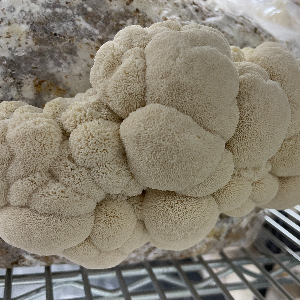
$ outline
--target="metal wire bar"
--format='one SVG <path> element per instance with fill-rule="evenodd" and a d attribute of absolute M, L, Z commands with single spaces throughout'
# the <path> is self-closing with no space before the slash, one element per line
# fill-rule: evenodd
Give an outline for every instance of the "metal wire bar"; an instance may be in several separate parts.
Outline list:
<path fill-rule="evenodd" d="M 32 273 L 30 274 L 17 274 L 13 276 L 13 282 L 14 286 L 20 285 L 39 284 L 45 284 L 44 273 Z M 52 283 L 65 283 L 67 280 L 75 282 L 81 282 L 82 277 L 79 270 L 71 270 L 73 271 L 56 272 L 52 272 Z M 147 271 L 144 267 L 132 265 L 128 266 L 122 266 L 122 273 L 124 277 L 148 275 Z M 94 279 L 104 279 L 115 278 L 115 272 L 113 269 L 103 270 L 91 269 L 89 272 L 89 278 Z M 164 266 L 152 267 L 153 270 L 156 276 L 170 274 L 177 272 L 176 268 L 168 261 L 166 261 Z M 181 262 L 181 266 L 184 272 L 197 272 L 205 268 L 198 262 Z M 229 266 L 221 259 L 212 259 L 205 261 L 213 268 L 224 268 Z M 239 257 L 232 260 L 238 266 L 253 264 L 253 263 L 248 257 Z M 268 257 L 261 255 L 257 257 L 257 262 L 264 264 L 272 263 L 272 260 Z M 282 261 L 291 261 L 291 256 L 283 253 L 275 255 Z M 5 287 L 5 276 L 1 275 L 0 278 L 0 287 Z M 297 253 L 290 250 L 296 257 L 300 257 Z M 266 230 L 266 234 L 270 233 Z M 273 237 L 271 234 L 269 238 Z M 287 246 L 286 249 L 290 249 Z"/>
<path fill-rule="evenodd" d="M 160 286 L 158 281 L 153 271 L 149 262 L 148 261 L 144 261 L 144 263 L 145 267 L 148 272 L 153 284 L 159 295 L 161 299 L 162 300 L 167 300 L 166 296 L 164 292 Z"/>
<path fill-rule="evenodd" d="M 51 267 L 49 266 L 45 266 L 45 276 L 46 292 L 46 300 L 53 300 L 53 289 L 52 282 Z"/>
<path fill-rule="evenodd" d="M 143 278 L 132 283 L 128 285 L 127 284 L 128 290 L 129 292 L 133 291 L 146 285 L 150 283 L 151 283 L 151 278 L 149 277 L 145 277 L 147 278 Z"/>
<path fill-rule="evenodd" d="M 280 232 L 293 243 L 297 246 L 300 247 L 300 240 L 298 239 L 284 228 L 276 222 L 271 218 L 269 216 L 265 216 L 265 221 L 273 227 Z"/>
<path fill-rule="evenodd" d="M 182 298 L 191 296 L 190 290 L 186 288 L 184 291 L 182 288 L 177 290 L 167 291 L 165 293 L 167 299 Z M 131 293 L 132 300 L 138 300 L 147 299 L 149 300 L 160 299 L 159 295 L 155 292 L 141 292 Z M 222 293 L 222 292 L 219 286 L 215 285 L 197 290 L 200 295 L 209 295 L 218 294 Z M 40 297 L 45 295 L 45 287 L 39 288 L 40 292 L 38 295 L 36 291 L 30 292 L 30 295 L 28 294 L 18 297 L 18 300 L 29 300 L 36 299 Z M 115 292 L 111 294 L 94 296 L 94 300 L 99 299 L 111 299 L 120 299 L 124 300 L 122 293 L 116 294 Z M 269 282 L 262 276 L 262 278 L 253 284 L 256 288 L 266 288 L 270 286 Z M 226 284 L 227 290 L 240 290 L 245 288 L 243 284 L 239 283 L 234 283 L 232 284 Z M 74 283 L 70 283 L 55 285 L 53 286 L 54 290 L 65 287 L 70 286 L 76 286 L 77 281 Z M 291 279 L 282 278 L 278 280 L 283 284 L 291 283 Z M 82 291 L 84 291 L 83 283 L 80 286 Z M 78 300 L 78 298 L 73 298 L 73 300 Z M 16 298 L 13 300 L 17 300 Z"/>
<path fill-rule="evenodd" d="M 291 220 L 290 219 L 286 217 L 278 211 L 274 209 L 269 209 L 268 211 L 272 213 L 274 215 L 278 217 L 288 225 L 292 228 L 298 232 L 300 232 L 300 227 Z"/>
<path fill-rule="evenodd" d="M 261 228 L 261 232 L 265 234 L 271 241 L 283 251 L 288 253 L 299 262 L 300 262 L 300 256 L 291 249 L 276 237 L 269 231 L 263 227 Z"/>
<path fill-rule="evenodd" d="M 98 296 L 104 296 L 121 295 L 122 293 L 122 292 L 119 288 L 117 289 L 111 290 L 103 288 L 90 285 L 92 293 Z M 54 284 L 53 289 L 57 289 L 65 287 L 72 287 L 85 291 L 83 282 L 76 281 L 70 280 L 72 281 L 65 281 L 64 283 Z"/>
<path fill-rule="evenodd" d="M 173 259 L 172 262 L 176 268 L 180 276 L 185 283 L 188 288 L 195 299 L 200 300 L 201 300 L 201 298 L 197 292 L 191 281 L 189 279 L 186 274 L 182 269 L 180 265 L 177 261 Z"/>
<path fill-rule="evenodd" d="M 45 296 L 46 292 L 46 287 L 44 286 L 42 286 L 24 294 L 14 298 L 13 300 L 33 300 L 38 298 L 42 296 Z"/>
<path fill-rule="evenodd" d="M 90 285 L 91 287 L 91 292 L 96 295 L 98 296 L 109 297 L 122 295 L 122 290 L 121 292 L 120 288 L 110 290 L 108 289 L 103 288 Z M 72 281 L 68 282 L 62 283 L 55 285 L 54 284 L 54 289 L 64 288 L 69 287 L 73 287 L 85 292 L 84 285 L 82 282 L 75 281 Z"/>
<path fill-rule="evenodd" d="M 300 216 L 292 210 L 291 209 L 288 209 L 284 210 L 284 211 L 297 221 L 300 222 Z"/>
<path fill-rule="evenodd" d="M 246 275 L 250 276 L 251 277 L 257 279 L 261 277 L 261 275 L 252 271 L 249 270 L 242 266 L 240 266 L 238 267 L 240 271 Z"/>
<path fill-rule="evenodd" d="M 202 264 L 203 264 L 210 275 L 214 280 L 220 288 L 222 291 L 225 297 L 229 300 L 234 300 L 234 299 L 229 292 L 225 286 L 214 272 L 212 268 L 209 265 L 201 256 L 197 256 L 197 257 Z"/>
<path fill-rule="evenodd" d="M 127 265 L 122 267 L 122 272 L 124 277 L 128 277 L 137 275 L 141 276 L 143 275 L 148 276 L 148 273 L 144 266 Z M 152 268 L 156 276 L 160 274 L 176 273 L 176 269 L 170 261 L 165 261 L 163 266 L 153 266 Z M 104 270 L 107 272 L 103 272 L 103 270 L 93 270 L 89 270 L 89 278 L 97 279 L 110 278 L 115 278 L 115 272 L 110 270 Z M 185 272 L 197 272 L 205 267 L 198 262 L 184 262 L 180 264 L 182 268 Z M 227 266 L 222 259 L 212 259 L 205 261 L 213 268 L 221 268 Z M 239 257 L 234 259 L 236 265 L 252 264 L 252 262 L 249 258 L 245 257 Z M 271 261 L 270 259 L 262 255 L 257 258 L 261 263 L 270 263 Z M 68 277 L 73 276 L 78 280 L 78 271 L 70 271 Z M 280 259 L 289 261 L 290 259 L 289 255 L 283 254 L 277 254 L 283 257 Z M 54 273 L 53 271 L 53 277 L 55 273 L 59 279 L 61 277 L 60 272 Z"/>
<path fill-rule="evenodd" d="M 87 300 L 93 300 L 93 296 L 91 290 L 91 288 L 89 280 L 87 271 L 84 267 L 80 266 L 80 271 L 81 273 L 84 286 L 84 289 L 86 297 Z"/>
<path fill-rule="evenodd" d="M 91 290 L 94 295 L 104 297 L 116 297 L 122 295 L 122 292 L 121 288 L 112 289 L 108 289 L 101 287 L 97 287 L 93 285 L 89 285 L 91 286 Z M 144 278 L 135 282 L 131 284 L 127 285 L 128 290 L 134 290 L 142 287 L 152 282 L 150 277 Z M 84 286 L 81 282 L 75 281 L 71 281 L 69 282 L 65 282 L 57 285 L 56 287 L 73 287 L 78 288 L 84 291 Z"/>
<path fill-rule="evenodd" d="M 118 266 L 116 267 L 115 268 L 116 275 L 118 280 L 123 293 L 124 299 L 127 300 L 131 300 L 131 297 L 127 288 L 125 280 L 119 267 Z"/>
<path fill-rule="evenodd" d="M 274 253 L 265 246 L 261 241 L 257 240 L 254 244 L 255 248 L 256 246 L 258 250 L 265 253 L 265 254 L 270 256 L 277 264 L 281 266 L 281 268 L 285 271 L 293 278 L 296 283 L 300 285 L 300 280 L 294 272 L 280 261 L 274 254 Z"/>
<path fill-rule="evenodd" d="M 111 290 L 101 289 L 101 294 L 99 294 L 99 287 L 95 288 L 95 292 L 97 289 L 98 293 L 94 295 L 97 296 L 106 297 L 110 299 L 117 297 L 121 297 L 122 292 L 118 289 Z M 72 281 L 66 282 L 66 280 L 71 280 L 66 278 L 65 279 L 63 284 L 60 279 L 59 283 L 53 283 L 53 289 L 57 289 L 69 286 L 73 286 L 84 290 L 84 287 L 82 283 L 82 278 L 81 282 L 77 281 Z M 198 289 L 198 284 L 196 284 L 195 287 L 200 295 L 209 295 L 215 293 L 220 293 L 223 291 L 217 285 L 213 287 L 207 287 Z M 267 287 L 270 285 L 263 277 L 258 280 L 260 281 L 252 284 L 257 288 Z M 45 287 L 39 288 L 39 296 L 36 291 L 31 292 L 30 299 L 35 299 L 40 296 L 45 294 Z M 236 283 L 232 285 L 225 284 L 227 288 L 233 290 L 244 289 L 245 287 L 239 283 Z M 219 261 L 213 261 L 216 267 L 227 267 L 227 263 L 223 261 L 217 260 Z M 241 261 L 248 264 L 252 261 L 244 258 L 242 260 L 238 259 L 235 259 L 238 265 L 242 266 Z M 262 259 L 262 257 L 258 257 L 258 260 L 263 263 L 264 262 L 273 262 L 269 259 Z M 199 270 L 202 266 L 198 261 L 193 264 L 199 268 L 191 268 L 197 270 Z M 276 255 L 285 261 L 289 258 L 285 255 Z M 132 294 L 132 299 L 139 299 L 141 295 L 137 297 L 135 293 Z M 141 280 L 139 286 L 141 287 L 146 284 L 144 278 L 142 283 Z M 184 292 L 187 297 L 191 294 L 189 290 L 187 290 Z M 157 272 L 162 275 L 161 270 L 153 267 Z M 282 283 L 292 282 L 290 280 L 285 280 L 279 282 Z M 103 279 L 105 274 L 105 273 L 101 271 L 100 274 Z M 176 290 L 176 292 L 181 294 L 183 293 L 182 289 L 180 290 Z M 151 282 L 151 277 L 150 279 L 148 275 L 148 283 Z M 174 267 L 174 274 L 178 270 Z M 166 291 L 167 299 L 169 299 L 169 295 Z M 94 294 L 94 288 L 92 285 L 91 287 Z M 57 275 L 63 275 L 60 271 Z M 78 278 L 76 275 L 70 278 Z M 148 299 L 157 299 L 152 297 L 153 295 Z M 110 270 L 106 270 L 106 272 L 110 273 Z M 53 280 L 55 281 L 55 276 L 53 276 Z M 128 273 L 132 276 L 132 272 Z M 31 284 L 35 283 L 31 281 Z M 173 298 L 179 298 L 174 296 Z M 158 279 L 160 275 L 157 276 Z M 27 279 L 26 281 L 30 283 Z M 39 283 L 44 283 L 43 281 Z M 137 283 L 135 281 L 134 285 Z M 191 267 L 191 265 L 188 266 Z M 28 297 L 25 298 L 28 299 Z"/>
<path fill-rule="evenodd" d="M 121 297 L 117 297 L 109 298 L 109 300 L 124 300 L 123 296 L 119 296 Z M 105 298 L 99 297 L 94 297 L 94 300 L 106 300 Z M 86 300 L 86 298 L 85 297 L 82 297 L 73 299 L 71 300 Z M 157 299 L 159 300 L 159 298 L 154 298 L 153 300 Z M 59 300 L 63 300 L 65 299 L 61 299 Z M 68 300 L 70 299 L 66 299 L 64 300 Z"/>
<path fill-rule="evenodd" d="M 28 274 L 18 274 L 13 276 L 13 281 L 14 285 L 18 285 L 39 284 L 45 284 L 44 273 L 30 273 Z M 80 271 L 66 271 L 62 272 L 52 272 L 52 279 L 53 283 L 65 282 L 67 280 L 74 280 L 74 281 L 78 280 L 80 281 L 82 277 L 81 276 L 79 272 Z M 5 277 L 4 276 L 0 276 L 0 287 L 4 285 L 4 281 Z M 76 272 L 76 276 L 74 276 L 74 272 Z"/>
<path fill-rule="evenodd" d="M 5 281 L 4 298 L 2 299 L 7 300 L 11 300 L 12 290 L 12 285 L 13 269 L 11 268 L 7 268 L 9 269 L 6 269 Z"/>
<path fill-rule="evenodd" d="M 300 206 L 298 204 L 297 206 L 293 207 L 300 212 Z"/>
<path fill-rule="evenodd" d="M 201 295 L 208 295 L 216 293 L 220 293 L 222 292 L 220 288 L 216 285 L 213 287 L 197 288 L 198 293 Z M 253 283 L 257 288 L 262 288 L 269 287 L 270 285 L 262 276 L 257 282 Z M 243 284 L 237 283 L 230 285 L 230 289 L 234 290 L 238 290 L 243 289 L 245 288 Z M 102 295 L 102 297 L 106 297 L 110 299 L 112 298 L 110 297 L 116 297 L 121 295 L 121 293 L 116 293 L 114 289 L 111 293 L 107 293 L 104 295 Z M 132 299 L 140 299 L 135 297 L 133 297 L 137 294 L 133 292 L 131 293 Z M 282 283 L 289 283 L 292 281 L 290 280 L 283 279 Z M 186 289 L 186 296 L 190 296 L 190 292 Z M 168 292 L 169 291 L 166 291 L 167 299 L 169 299 Z M 182 291 L 182 287 L 180 290 L 176 290 L 177 293 Z M 151 282 L 151 280 L 149 277 L 149 282 Z M 231 273 L 235 273 L 232 270 Z M 226 286 L 228 287 L 227 283 Z M 138 295 L 140 295 L 139 292 Z M 83 286 L 82 289 L 83 291 Z M 143 295 L 145 294 L 144 292 Z"/>
<path fill-rule="evenodd" d="M 211 277 L 207 277 L 203 282 L 196 284 L 195 283 L 195 288 L 199 289 L 205 287 L 210 284 L 215 282 L 213 278 Z M 223 270 L 215 273 L 218 279 L 228 276 L 230 274 L 232 274 L 232 270 L 228 267 L 227 267 Z"/>
<path fill-rule="evenodd" d="M 249 256 L 258 269 L 265 275 L 267 280 L 272 284 L 270 285 L 274 285 L 279 292 L 285 297 L 289 300 L 293 300 L 293 297 L 284 289 L 282 285 L 277 281 L 263 268 L 260 265 L 256 260 L 254 256 L 246 249 L 243 246 L 241 249 L 245 254 Z"/>
<path fill-rule="evenodd" d="M 255 273 L 251 271 L 250 271 L 244 267 L 243 266 L 239 266 L 239 269 L 246 275 L 248 275 L 254 278 L 259 279 L 261 278 L 261 274 Z M 270 272 L 271 276 L 274 277 L 278 276 L 279 275 L 285 271 L 281 268 Z M 300 264 L 297 262 L 287 262 L 286 267 L 287 265 L 288 269 Z"/>
<path fill-rule="evenodd" d="M 184 282 L 182 282 L 182 280 L 177 277 L 170 275 L 158 275 L 155 277 L 161 281 L 168 283 L 169 283 L 178 287 L 185 288 L 186 288 L 186 286 Z"/>
<path fill-rule="evenodd" d="M 220 251 L 220 254 L 224 259 L 231 267 L 233 270 L 239 277 L 244 283 L 259 300 L 264 300 L 264 298 L 252 284 L 247 280 L 239 269 L 234 264 L 226 254 L 222 251 Z"/>
<path fill-rule="evenodd" d="M 184 283 L 176 277 L 174 277 L 171 275 L 159 275 L 155 276 L 160 280 L 165 282 L 170 283 L 176 286 L 184 288 L 186 287 L 185 283 Z M 215 283 L 213 278 L 210 277 L 205 279 L 202 282 L 194 284 L 195 289 L 197 289 L 197 290 L 205 287 L 210 284 Z M 232 270 L 228 267 L 225 268 L 225 269 L 215 273 L 219 279 L 220 278 L 225 277 L 232 273 Z"/>
<path fill-rule="evenodd" d="M 160 300 L 159 295 L 155 292 L 140 292 L 138 293 L 133 293 L 131 294 L 132 300 Z M 165 292 L 167 299 L 181 299 L 187 297 L 191 297 L 191 293 L 188 289 L 184 290 L 180 289 L 181 290 L 177 290 L 167 291 Z M 202 295 L 213 295 L 221 293 L 220 287 L 216 286 L 214 287 L 210 287 L 204 290 L 198 290 L 198 293 Z M 256 288 L 265 288 L 270 287 L 270 283 L 265 280 L 261 280 L 264 282 L 257 282 L 256 284 Z M 228 284 L 226 285 L 229 291 L 230 290 L 240 290 L 244 288 L 239 284 L 240 285 L 234 284 Z M 122 296 L 120 297 L 105 298 L 101 297 L 94 297 L 94 300 L 123 300 L 124 298 Z M 77 298 L 75 299 L 78 300 L 87 300 L 84 298 Z M 290 281 L 285 281 L 281 281 L 283 284 Z"/>

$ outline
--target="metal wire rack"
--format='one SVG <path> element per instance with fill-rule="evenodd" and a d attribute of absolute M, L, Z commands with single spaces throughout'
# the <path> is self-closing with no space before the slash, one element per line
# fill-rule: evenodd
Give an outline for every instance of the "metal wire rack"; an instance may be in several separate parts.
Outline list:
<path fill-rule="evenodd" d="M 169 299 L 186 300 L 197 299 L 210 300 L 236 299 L 234 291 L 243 291 L 243 300 L 266 299 L 267 289 L 272 288 L 275 294 L 283 296 L 275 299 L 300 299 L 300 206 L 280 212 L 271 208 L 265 218 L 265 222 L 258 237 L 251 247 L 236 249 L 232 252 L 225 250 L 219 252 L 216 257 L 199 256 L 182 260 L 174 260 L 145 262 L 134 265 L 120 266 L 105 270 L 92 270 L 77 266 L 70 266 L 69 270 L 57 271 L 58 266 L 40 267 L 40 272 L 25 274 L 18 274 L 18 268 L 2 270 L 2 276 L 0 276 L 0 290 L 5 300 L 27 300 L 40 299 L 53 300 L 59 299 L 90 300 L 111 299 L 116 300 L 127 299 L 142 300 Z M 299 288 L 294 296 L 287 288 L 292 285 Z"/>

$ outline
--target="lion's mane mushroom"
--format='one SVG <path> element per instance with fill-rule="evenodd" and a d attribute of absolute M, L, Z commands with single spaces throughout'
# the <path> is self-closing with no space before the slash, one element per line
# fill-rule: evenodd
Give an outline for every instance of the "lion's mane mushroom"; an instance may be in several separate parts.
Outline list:
<path fill-rule="evenodd" d="M 107 268 L 117 265 L 132 251 L 149 241 L 158 247 L 171 250 L 182 250 L 194 245 L 207 235 L 214 226 L 220 213 L 238 217 L 246 215 L 256 206 L 283 209 L 299 204 L 300 188 L 300 64 L 281 44 L 266 42 L 255 49 L 230 46 L 219 30 L 197 24 L 182 26 L 170 20 L 144 28 L 135 25 L 126 27 L 117 33 L 114 39 L 102 45 L 96 55 L 90 76 L 92 88 L 71 98 L 57 98 L 47 103 L 43 110 L 18 101 L 0 103 L 0 237 L 12 245 L 42 255 L 58 254 L 89 268 Z"/>

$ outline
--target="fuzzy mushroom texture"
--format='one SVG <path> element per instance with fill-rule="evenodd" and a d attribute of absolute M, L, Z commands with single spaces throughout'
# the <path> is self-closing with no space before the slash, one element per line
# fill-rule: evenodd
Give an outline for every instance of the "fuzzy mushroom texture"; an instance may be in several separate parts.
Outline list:
<path fill-rule="evenodd" d="M 279 181 L 278 177 L 275 176 L 268 172 L 265 176 L 258 180 L 252 183 L 252 191 L 249 200 L 253 202 L 256 206 L 259 206 L 269 202 L 274 199 L 278 192 L 279 188 Z"/>
<path fill-rule="evenodd" d="M 287 96 L 278 83 L 269 79 L 268 75 L 262 68 L 255 64 L 247 62 L 236 63 L 240 76 L 240 86 L 237 101 L 240 113 L 240 118 L 235 133 L 226 144 L 226 148 L 232 152 L 236 168 L 249 168 L 257 166 L 265 162 L 273 156 L 279 149 L 286 135 L 291 119 L 291 112 Z"/>
<path fill-rule="evenodd" d="M 106 252 L 101 251 L 98 247 L 94 245 L 94 244 L 89 237 L 79 244 L 73 247 L 68 248 L 63 251 L 60 254 L 73 262 L 86 267 L 90 269 L 104 269 L 114 267 L 120 263 L 129 255 L 124 253 L 118 249 L 112 251 Z"/>
<path fill-rule="evenodd" d="M 94 224 L 94 216 L 92 212 L 87 214 L 69 218 L 63 218 L 49 214 L 42 215 L 35 211 L 28 208 L 6 206 L 0 210 L 0 235 L 3 240 L 16 247 L 41 255 L 51 255 L 60 253 L 64 249 L 77 245 L 88 237 Z"/>
<path fill-rule="evenodd" d="M 20 101 L 4 101 L 0 103 L 0 120 L 4 120 L 10 118 L 13 114 L 15 110 L 22 106 L 26 105 L 24 102 Z"/>
<path fill-rule="evenodd" d="M 207 235 L 215 224 L 220 213 L 238 217 L 248 214 L 255 206 L 282 209 L 299 204 L 300 168 L 299 63 L 278 43 L 265 43 L 255 49 L 230 46 L 225 38 L 218 30 L 198 24 L 181 25 L 173 21 L 155 23 L 147 29 L 136 25 L 127 27 L 118 32 L 113 40 L 102 45 L 96 55 L 90 78 L 92 88 L 71 98 L 57 98 L 47 103 L 43 110 L 18 101 L 0 103 L 0 237 L 12 245 L 34 253 L 45 255 L 62 255 L 74 262 L 89 268 L 108 268 L 117 265 L 132 251 L 150 241 L 161 249 L 182 250 L 194 245 Z"/>
<path fill-rule="evenodd" d="M 0 179 L 1 177 L 4 181 L 4 178 L 6 178 L 7 170 L 13 156 L 9 147 L 6 137 L 9 120 L 5 119 L 7 120 L 0 120 Z"/>
<path fill-rule="evenodd" d="M 108 197 L 100 203 L 98 203 L 95 212 L 95 219 L 94 226 L 90 235 L 92 242 L 101 250 L 105 252 L 110 251 L 117 249 L 125 243 L 129 239 L 133 232 L 135 228 L 137 222 L 137 218 L 135 214 L 132 206 L 126 201 L 122 201 L 114 200 Z"/>
<path fill-rule="evenodd" d="M 8 203 L 7 194 L 8 196 L 9 184 L 6 178 L 7 170 L 11 161 L 12 157 L 12 154 L 10 150 L 6 139 L 8 120 L 4 119 L 6 120 L 0 120 L 0 207 L 6 206 Z"/>
<path fill-rule="evenodd" d="M 7 178 L 10 184 L 21 178 L 29 176 L 37 172 L 43 172 L 48 169 L 51 164 L 55 159 L 59 152 L 60 143 L 62 142 L 62 134 L 60 128 L 54 120 L 44 117 L 42 113 L 28 113 L 26 112 L 22 114 L 17 114 L 9 121 L 6 137 L 9 146 L 14 156 L 7 172 Z"/>
<path fill-rule="evenodd" d="M 3 207 L 7 205 L 8 203 L 7 197 L 9 186 L 7 182 L 5 181 L 7 180 L 0 179 L 0 207 Z"/>
<path fill-rule="evenodd" d="M 29 201 L 34 193 L 41 187 L 45 185 L 50 181 L 54 179 L 53 178 L 50 173 L 46 172 L 37 172 L 32 175 L 18 180 L 13 183 L 9 188 L 8 192 L 7 199 L 11 206 L 15 206 L 24 207 L 28 205 Z"/>
<path fill-rule="evenodd" d="M 217 220 L 219 214 L 218 205 L 212 196 L 197 198 L 180 195 L 174 192 L 149 189 L 146 193 L 144 201 L 142 214 L 145 225 L 150 235 L 150 241 L 157 247 L 169 250 L 181 250 L 186 249 L 194 245 L 207 235 L 214 226 Z"/>
<path fill-rule="evenodd" d="M 291 137 L 284 140 L 280 148 L 276 153 L 270 160 L 272 167 L 271 173 L 275 175 L 280 177 L 299 176 L 300 174 L 300 132 Z"/>
<path fill-rule="evenodd" d="M 232 210 L 228 211 L 225 212 L 226 215 L 233 217 L 242 217 L 246 215 L 252 211 L 255 207 L 255 205 L 251 200 L 250 202 L 249 200 L 245 202 L 240 206 Z"/>
<path fill-rule="evenodd" d="M 241 62 L 246 60 L 245 57 L 243 50 L 238 47 L 234 46 L 230 46 L 231 50 L 231 52 L 232 58 L 234 62 Z"/>
<path fill-rule="evenodd" d="M 300 176 L 294 176 L 290 177 L 279 177 L 278 180 L 279 184 L 278 191 L 275 197 L 270 201 L 266 203 L 262 204 L 258 204 L 257 206 L 264 208 L 273 208 L 279 210 L 283 210 L 289 208 L 291 208 L 299 204 L 300 182 Z"/>
<path fill-rule="evenodd" d="M 188 25 L 182 27 L 173 20 L 155 24 L 146 29 L 136 26 L 131 26 L 119 31 L 114 40 L 107 43 L 99 49 L 95 57 L 95 61 L 91 71 L 90 81 L 93 87 L 111 109 L 124 119 L 132 112 L 148 104 L 157 103 L 175 108 L 179 111 L 192 117 L 204 129 L 220 136 L 227 140 L 232 136 L 238 123 L 239 113 L 235 98 L 239 87 L 238 73 L 231 56 L 230 46 L 222 34 L 217 30 L 205 26 Z"/>
<path fill-rule="evenodd" d="M 70 188 L 65 186 L 59 182 L 51 181 L 45 185 L 37 190 L 30 198 L 27 204 L 30 209 L 35 211 L 41 214 L 48 214 L 59 217 L 74 217 L 94 212 L 97 202 L 96 198 L 90 198 L 85 195 L 77 193 Z"/>
<path fill-rule="evenodd" d="M 271 80 L 278 82 L 286 94 L 291 108 L 291 120 L 286 135 L 287 139 L 300 132 L 300 84 L 299 86 L 300 78 L 300 67 L 298 63 L 291 53 L 287 49 L 285 46 L 274 42 L 265 42 L 254 49 L 244 52 L 247 61 L 255 63 L 265 69 Z"/>
<path fill-rule="evenodd" d="M 177 193 L 188 196 L 197 197 L 202 197 L 207 196 L 215 192 L 226 185 L 231 179 L 234 169 L 233 155 L 226 148 L 221 157 L 221 159 L 217 167 L 209 177 L 202 182 L 198 184 L 189 189 L 184 190 Z"/>
<path fill-rule="evenodd" d="M 122 123 L 120 127 L 120 135 L 124 145 L 130 170 L 141 184 L 146 187 L 161 190 L 179 191 L 193 186 L 205 180 L 216 168 L 220 160 L 225 148 L 224 140 L 219 136 L 211 133 L 202 128 L 190 117 L 178 111 L 177 109 L 159 104 L 150 104 L 145 107 L 138 109 L 129 115 Z"/>
<path fill-rule="evenodd" d="M 253 205 L 258 206 L 270 202 L 274 198 L 278 191 L 278 178 L 270 173 L 272 166 L 269 160 L 259 166 L 251 168 L 239 169 L 234 169 L 234 176 L 240 177 L 250 182 L 252 190 L 250 195 L 247 201 L 252 203 Z"/>
<path fill-rule="evenodd" d="M 218 206 L 219 212 L 224 212 L 231 211 L 239 207 L 245 203 L 248 199 L 252 191 L 251 182 L 246 179 L 242 177 L 234 175 L 228 183 L 223 187 L 214 193 L 212 194 Z"/>
<path fill-rule="evenodd" d="M 84 194 L 89 198 L 94 198 L 98 202 L 104 199 L 106 195 L 102 188 L 94 181 L 89 169 L 80 166 L 76 164 L 72 156 L 71 149 L 70 150 L 69 139 L 60 144 L 60 150 L 59 154 L 56 158 L 52 165 L 50 166 L 49 171 L 54 178 L 55 179 L 67 187 L 69 187 L 74 191 L 80 194 Z"/>
<path fill-rule="evenodd" d="M 60 126 L 61 130 L 64 130 L 64 127 L 61 120 L 61 116 L 67 109 L 71 104 L 75 102 L 75 98 L 66 98 L 58 97 L 46 103 L 46 104 L 43 110 L 43 113 L 51 118 L 56 121 L 59 126 Z"/>
<path fill-rule="evenodd" d="M 135 249 L 143 245 L 149 241 L 149 234 L 143 221 L 137 219 L 133 207 L 126 200 L 120 201 L 108 196 L 105 200 L 98 204 L 95 211 L 95 220 L 93 229 L 89 237 L 81 243 L 73 247 L 64 250 L 61 254 L 67 258 L 77 263 L 93 269 L 100 269 L 112 267 L 118 264 L 127 257 L 128 254 Z"/>
<path fill-rule="evenodd" d="M 140 195 L 135 196 L 131 197 L 128 197 L 127 202 L 131 204 L 134 210 L 136 216 L 138 220 L 142 220 L 143 218 L 142 214 L 142 210 L 145 193 L 145 191 L 142 191 L 144 192 Z"/>
<path fill-rule="evenodd" d="M 127 117 L 129 113 L 145 105 L 145 79 L 146 61 L 143 49 L 137 46 L 126 51 L 123 45 L 115 44 L 110 41 L 103 45 L 96 54 L 94 65 L 91 70 L 91 75 L 90 80 L 93 87 L 101 97 L 106 104 L 123 119 Z M 131 28 L 126 31 L 136 31 Z M 138 40 L 137 35 L 131 34 Z"/>
<path fill-rule="evenodd" d="M 124 148 L 120 138 L 119 129 L 120 125 L 114 122 L 102 119 L 93 121 L 81 124 L 71 133 L 69 141 L 70 141 L 70 148 L 75 161 L 80 166 L 91 169 L 91 175 L 96 182 L 102 187 L 105 192 L 112 194 L 124 193 L 130 196 L 134 196 L 140 194 L 144 188 L 135 180 L 128 167 Z"/>
<path fill-rule="evenodd" d="M 227 141 L 234 133 L 239 117 L 239 113 L 236 101 L 239 86 L 237 70 L 232 60 L 230 48 L 220 33 L 203 26 L 199 28 L 189 27 L 183 27 L 181 31 L 169 30 L 155 35 L 145 48 L 145 55 L 147 64 L 146 77 L 146 104 L 157 103 L 176 108 L 179 111 L 190 116 L 204 129 L 213 133 L 219 135 Z"/>
<path fill-rule="evenodd" d="M 234 175 L 240 176 L 248 180 L 252 183 L 259 180 L 264 177 L 271 171 L 272 167 L 270 160 L 269 161 L 262 163 L 262 164 L 255 167 L 250 168 L 234 169 Z"/>
<path fill-rule="evenodd" d="M 78 100 L 70 104 L 66 110 L 62 113 L 60 117 L 60 121 L 62 124 L 65 131 L 69 133 L 76 129 L 78 125 L 99 119 L 103 119 L 119 123 L 123 120 L 106 105 L 103 103 L 97 94 L 94 89 L 89 89 L 87 92 L 75 95 L 81 95 L 80 99 L 74 99 Z"/>

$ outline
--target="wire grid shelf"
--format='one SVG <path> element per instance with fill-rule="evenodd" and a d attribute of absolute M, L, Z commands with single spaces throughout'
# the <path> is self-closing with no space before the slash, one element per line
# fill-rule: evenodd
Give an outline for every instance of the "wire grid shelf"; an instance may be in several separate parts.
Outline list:
<path fill-rule="evenodd" d="M 131 299 L 137 300 L 174 299 L 178 300 L 207 299 L 219 300 L 224 299 L 235 300 L 232 291 L 245 290 L 254 295 L 243 299 L 265 299 L 265 290 L 271 286 L 285 299 L 297 299 L 286 290 L 285 285 L 293 283 L 300 286 L 300 273 L 296 274 L 300 264 L 300 205 L 281 212 L 271 209 L 265 217 L 265 222 L 257 239 L 249 249 L 241 248 L 235 251 L 233 257 L 226 250 L 218 252 L 218 258 L 211 259 L 206 257 L 207 255 L 180 260 L 155 261 L 151 262 L 146 261 L 135 265 L 120 266 L 104 270 L 93 270 L 74 265 L 72 270 L 58 271 L 54 270 L 56 266 L 41 267 L 41 273 L 21 274 L 14 274 L 14 270 L 19 268 L 2 270 L 4 275 L 0 277 L 0 286 L 4 300 L 26 300 L 41 299 L 52 300 L 56 299 L 93 300 L 108 299 L 112 300 Z M 67 291 L 73 290 L 72 297 L 62 294 Z M 18 289 L 18 294 L 14 293 L 14 289 Z M 230 276 L 231 280 L 227 280 Z"/>

